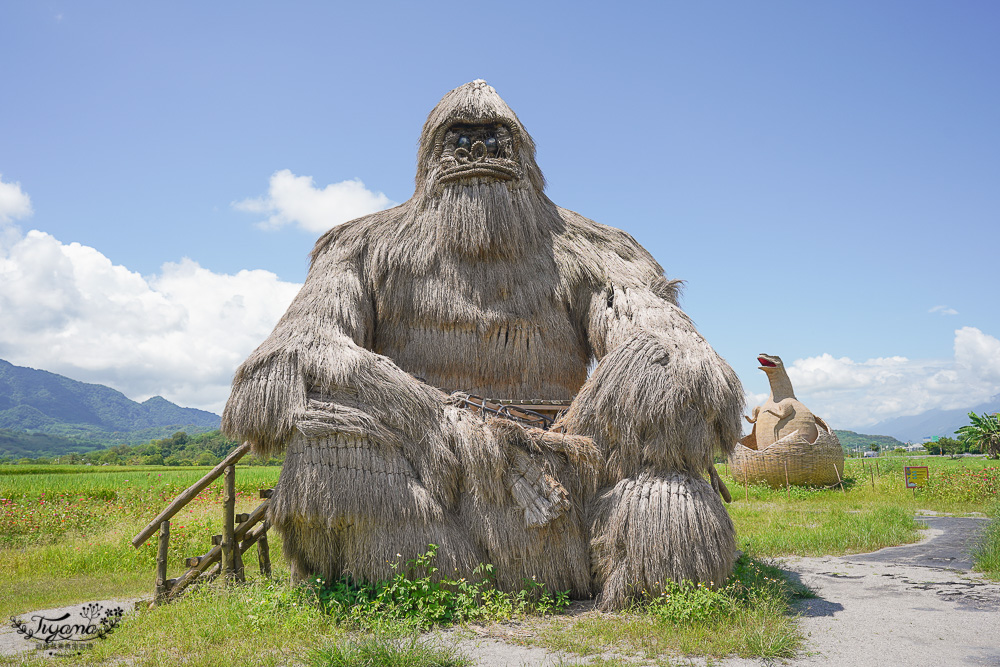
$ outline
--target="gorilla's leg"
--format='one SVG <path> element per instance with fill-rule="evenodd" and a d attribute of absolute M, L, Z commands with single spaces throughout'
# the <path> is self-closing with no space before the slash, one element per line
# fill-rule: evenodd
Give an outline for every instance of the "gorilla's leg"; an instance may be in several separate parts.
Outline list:
<path fill-rule="evenodd" d="M 465 530 L 459 526 L 457 516 L 443 507 L 417 478 L 407 461 L 387 448 L 365 438 L 338 434 L 320 438 L 307 438 L 299 433 L 289 444 L 280 478 L 272 496 L 268 518 L 283 538 L 283 553 L 291 566 L 293 577 L 300 580 L 314 574 L 331 581 L 345 575 L 369 581 L 385 580 L 393 576 L 392 564 L 404 562 L 425 553 L 431 543 L 438 546 L 436 563 L 441 575 L 469 576 L 482 557 Z"/>
<path fill-rule="evenodd" d="M 595 586 L 600 590 L 598 606 L 603 610 L 621 609 L 630 599 L 640 596 L 644 591 L 656 596 L 668 581 L 689 581 L 721 586 L 731 573 L 735 557 L 735 532 L 733 524 L 718 495 L 707 480 L 683 473 L 660 475 L 643 473 L 634 478 L 622 480 L 612 487 L 605 488 L 590 502 L 588 515 L 591 523 L 591 560 Z"/>

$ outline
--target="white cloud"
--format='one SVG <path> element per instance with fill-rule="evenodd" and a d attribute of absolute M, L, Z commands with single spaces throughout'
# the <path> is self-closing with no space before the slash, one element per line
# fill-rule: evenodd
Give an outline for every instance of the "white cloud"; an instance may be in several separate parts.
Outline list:
<path fill-rule="evenodd" d="M 33 212 L 29 196 L 21 190 L 20 182 L 8 183 L 3 182 L 1 173 L 0 175 L 0 223 L 8 223 L 18 219 L 29 217 Z"/>
<path fill-rule="evenodd" d="M 216 274 L 189 260 L 164 264 L 159 274 L 148 278 L 113 263 L 97 250 L 76 243 L 64 244 L 45 232 L 31 231 L 24 236 L 8 234 L 0 243 L 0 357 L 14 364 L 44 369 L 77 379 L 112 386 L 137 401 L 159 394 L 178 404 L 220 412 L 228 395 L 230 382 L 236 367 L 269 333 L 301 285 L 281 281 L 272 272 L 243 270 L 235 275 Z"/>
<path fill-rule="evenodd" d="M 954 345 L 956 365 L 964 375 L 974 377 L 987 384 L 1000 382 L 1000 339 L 982 333 L 979 329 L 972 327 L 963 327 L 955 332 L 956 336 Z"/>
<path fill-rule="evenodd" d="M 306 231 L 320 233 L 342 223 L 396 205 L 386 195 L 366 189 L 362 181 L 354 179 L 328 185 L 321 189 L 316 187 L 311 176 L 297 176 L 285 168 L 271 175 L 267 197 L 247 199 L 232 204 L 237 210 L 270 215 L 266 220 L 257 224 L 263 229 L 276 229 L 293 223 Z"/>
<path fill-rule="evenodd" d="M 958 311 L 952 308 L 948 307 L 944 305 L 937 305 L 928 310 L 929 313 L 934 313 L 936 312 L 943 316 L 958 315 Z"/>
<path fill-rule="evenodd" d="M 861 427 L 894 417 L 917 414 L 932 409 L 950 409 L 967 408 L 983 402 L 1000 392 L 1000 340 L 973 327 L 964 327 L 955 331 L 954 359 L 920 361 L 897 356 L 857 362 L 849 358 L 835 358 L 828 354 L 796 360 L 787 368 L 798 398 L 835 428 Z"/>

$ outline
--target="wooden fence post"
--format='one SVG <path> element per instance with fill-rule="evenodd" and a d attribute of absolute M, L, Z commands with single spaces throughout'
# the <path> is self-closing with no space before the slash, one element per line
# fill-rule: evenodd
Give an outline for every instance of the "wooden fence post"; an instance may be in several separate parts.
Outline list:
<path fill-rule="evenodd" d="M 160 525 L 160 531 L 157 558 L 157 570 L 155 584 L 154 604 L 159 604 L 166 600 L 169 593 L 166 574 L 167 574 L 167 561 L 170 531 L 170 524 L 169 520 L 165 520 Z"/>
<path fill-rule="evenodd" d="M 836 465 L 836 463 L 834 463 L 835 472 L 837 476 L 838 482 L 843 492 L 846 494 L 846 490 L 843 484 L 843 483 L 839 470 Z M 846 471 L 846 466 L 845 468 L 845 473 Z"/>
<path fill-rule="evenodd" d="M 790 499 L 790 488 L 788 472 L 787 464 L 787 460 L 783 460 L 786 483 L 786 498 Z"/>
<path fill-rule="evenodd" d="M 235 541 L 235 465 L 229 465 L 224 472 L 223 522 L 222 531 L 222 574 L 227 580 L 233 578 L 235 573 L 236 557 L 238 546 Z"/>
<path fill-rule="evenodd" d="M 269 547 L 266 532 L 258 539 L 257 548 L 258 546 L 258 558 L 261 575 L 267 578 L 271 578 L 271 565 L 269 555 Z"/>

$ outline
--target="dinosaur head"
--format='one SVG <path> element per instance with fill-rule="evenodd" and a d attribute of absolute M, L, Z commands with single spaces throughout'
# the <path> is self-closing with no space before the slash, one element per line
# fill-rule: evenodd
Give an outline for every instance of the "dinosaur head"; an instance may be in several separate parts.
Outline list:
<path fill-rule="evenodd" d="M 766 373 L 772 372 L 777 369 L 783 369 L 784 367 L 781 358 L 775 355 L 770 355 L 762 353 L 758 355 L 757 359 L 760 364 L 760 370 L 762 370 Z"/>

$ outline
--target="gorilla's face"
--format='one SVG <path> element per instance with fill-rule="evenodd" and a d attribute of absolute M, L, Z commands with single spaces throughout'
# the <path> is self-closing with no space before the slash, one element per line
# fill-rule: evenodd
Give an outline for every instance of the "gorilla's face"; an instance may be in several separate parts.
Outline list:
<path fill-rule="evenodd" d="M 517 159 L 519 148 L 516 143 L 517 134 L 504 122 L 486 123 L 459 123 L 448 126 L 444 131 L 439 158 L 439 167 L 436 171 L 437 184 L 457 182 L 482 182 L 520 180 L 524 173 Z"/>
<path fill-rule="evenodd" d="M 418 157 L 415 195 L 407 204 L 412 216 L 412 229 L 427 230 L 432 248 L 427 257 L 440 253 L 473 257 L 478 261 L 485 259 L 516 259 L 546 231 L 562 224 L 557 209 L 544 195 L 544 178 L 534 159 L 534 143 L 513 112 L 485 81 L 477 80 L 448 92 L 430 113 L 421 133 Z"/>

